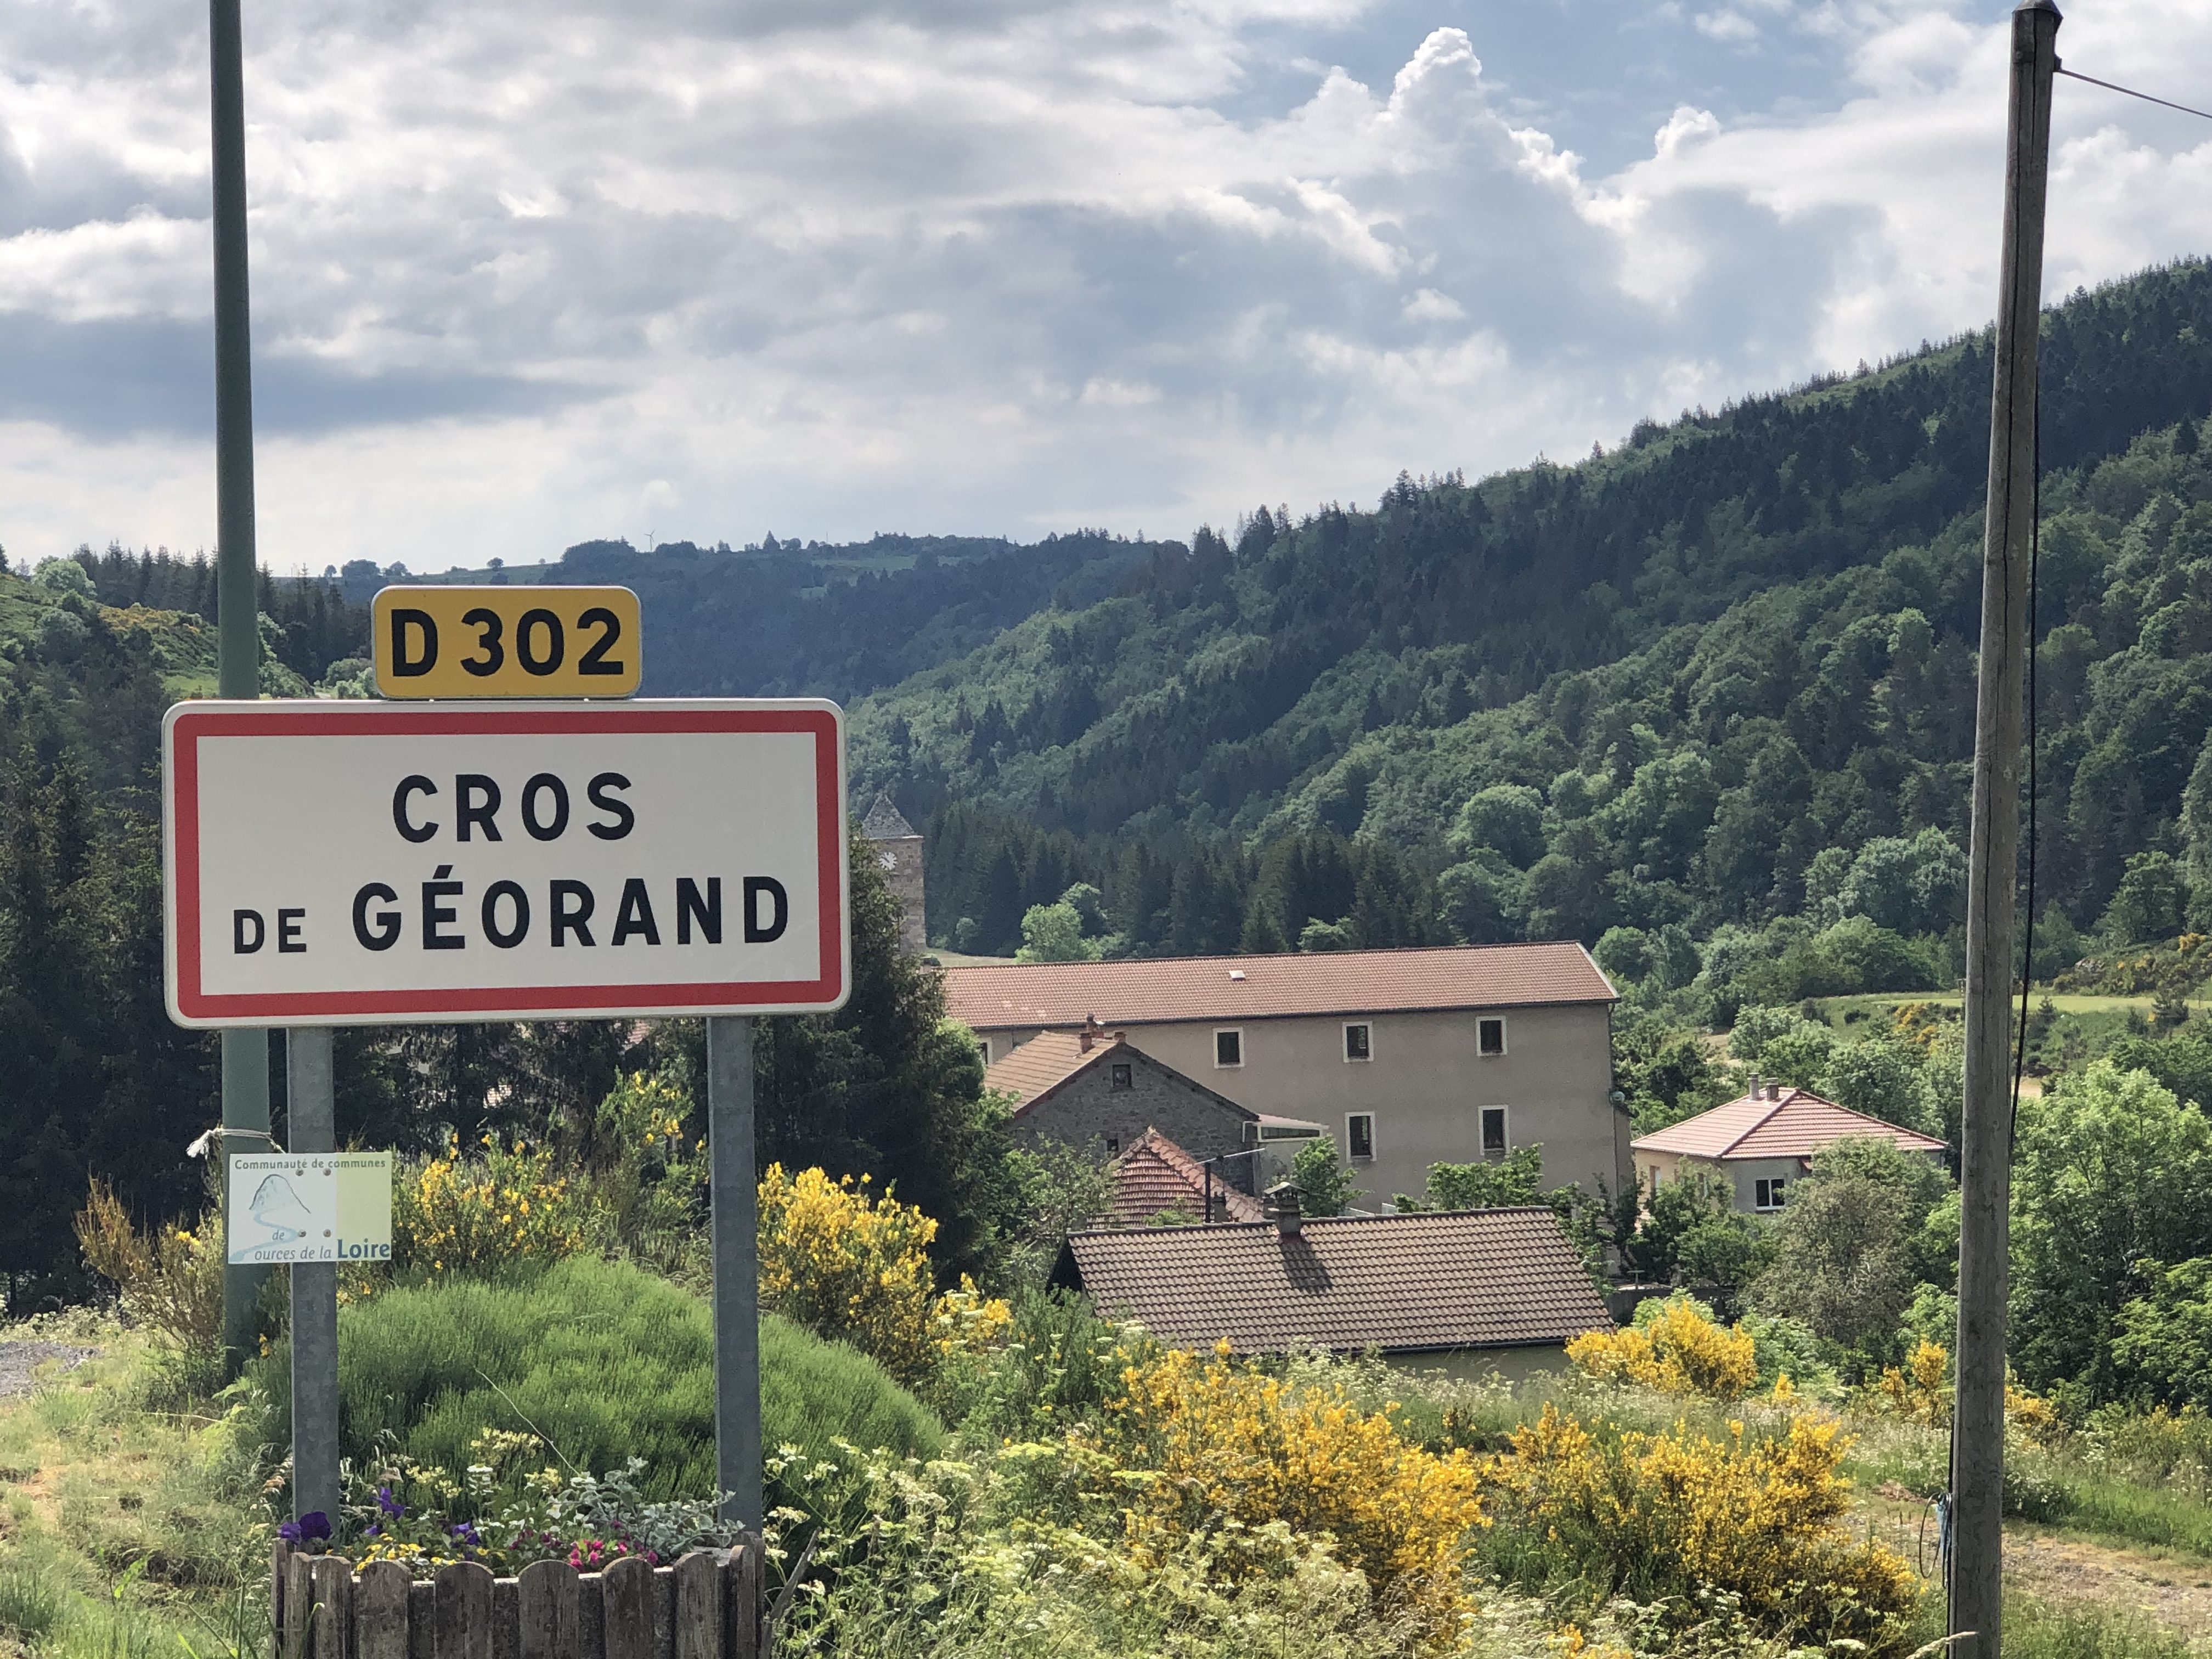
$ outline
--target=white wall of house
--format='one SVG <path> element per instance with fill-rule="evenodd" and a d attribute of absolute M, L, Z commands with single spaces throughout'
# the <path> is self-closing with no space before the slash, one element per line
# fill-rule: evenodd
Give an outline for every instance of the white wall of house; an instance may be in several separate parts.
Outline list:
<path fill-rule="evenodd" d="M 1648 1197 L 1656 1182 L 1670 1185 L 1680 1180 L 1701 1178 L 1724 1184 L 1732 1195 L 1732 1209 L 1745 1214 L 1773 1215 L 1780 1212 L 1772 1182 L 1784 1182 L 1781 1197 L 1785 1198 L 1791 1184 L 1808 1177 L 1810 1160 L 1798 1158 L 1702 1159 L 1675 1153 L 1638 1150 L 1633 1153 L 1638 1182 Z"/>
<path fill-rule="evenodd" d="M 1657 1185 L 1671 1185 L 1681 1180 L 1702 1180 L 1716 1184 L 1730 1194 L 1732 1209 L 1745 1214 L 1774 1214 L 1780 1209 L 1771 1182 L 1780 1181 L 1785 1197 L 1789 1184 L 1804 1177 L 1807 1163 L 1795 1157 L 1719 1160 L 1690 1158 L 1679 1153 L 1637 1151 L 1634 1154 L 1637 1178 L 1648 1200 Z M 1765 1195 L 1770 1201 L 1761 1205 L 1759 1182 L 1769 1182 Z"/>
<path fill-rule="evenodd" d="M 1360 1207 L 1380 1208 L 1395 1193 L 1421 1194 L 1431 1163 L 1482 1161 L 1484 1109 L 1504 1108 L 1505 1151 L 1540 1142 L 1547 1187 L 1577 1182 L 1589 1192 L 1600 1182 L 1616 1194 L 1633 1177 L 1627 1118 L 1611 1106 L 1609 1014 L 1604 1004 L 1513 1009 L 1286 1017 L 1237 1022 L 1112 1023 L 1135 1047 L 1255 1111 L 1319 1121 L 1331 1132 L 1360 1183 Z M 1033 1028 L 988 1032 L 994 1060 L 1036 1033 Z M 1371 1118 L 1373 1156 L 1355 1158 L 1351 1118 L 1357 1114 Z M 1504 1053 L 1481 1053 L 1479 1021 L 1504 1020 Z M 1367 1025 L 1369 1059 L 1348 1060 L 1346 1026 Z M 1219 1032 L 1236 1030 L 1241 1065 L 1218 1065 Z"/>

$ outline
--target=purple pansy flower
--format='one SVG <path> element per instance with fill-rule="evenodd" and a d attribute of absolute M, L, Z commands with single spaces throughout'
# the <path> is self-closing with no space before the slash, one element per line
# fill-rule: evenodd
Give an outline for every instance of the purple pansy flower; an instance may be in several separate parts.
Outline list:
<path fill-rule="evenodd" d="M 328 1540 L 333 1534 L 328 1516 L 321 1511 L 311 1511 L 299 1517 L 296 1521 L 284 1523 L 279 1528 L 280 1536 L 289 1542 L 297 1545 L 311 1540 Z"/>

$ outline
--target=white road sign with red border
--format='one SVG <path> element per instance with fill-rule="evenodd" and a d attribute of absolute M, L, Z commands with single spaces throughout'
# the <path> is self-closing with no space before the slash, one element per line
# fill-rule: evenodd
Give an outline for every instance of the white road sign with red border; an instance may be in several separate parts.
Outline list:
<path fill-rule="evenodd" d="M 165 975 L 171 1017 L 186 1026 L 337 1024 L 807 1012 L 841 1006 L 850 988 L 842 714 L 830 702 L 719 700 L 451 704 L 319 701 L 183 703 L 164 722 Z"/>

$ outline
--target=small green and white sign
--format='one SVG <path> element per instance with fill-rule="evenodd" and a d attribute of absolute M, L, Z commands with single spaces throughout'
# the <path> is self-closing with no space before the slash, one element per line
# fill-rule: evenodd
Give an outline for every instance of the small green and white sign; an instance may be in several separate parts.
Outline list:
<path fill-rule="evenodd" d="M 228 1260 L 233 1265 L 390 1261 L 392 1252 L 392 1152 L 349 1152 L 238 1155 L 230 1159 Z"/>

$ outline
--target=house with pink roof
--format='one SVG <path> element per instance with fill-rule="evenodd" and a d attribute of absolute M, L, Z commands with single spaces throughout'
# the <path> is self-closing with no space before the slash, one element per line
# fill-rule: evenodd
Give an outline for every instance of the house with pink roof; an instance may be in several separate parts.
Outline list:
<path fill-rule="evenodd" d="M 1724 1182 L 1733 1194 L 1736 1211 L 1769 1214 L 1783 1208 L 1790 1183 L 1808 1174 L 1814 1154 L 1848 1137 L 1877 1137 L 1940 1162 L 1948 1150 L 1945 1142 L 1839 1105 L 1807 1090 L 1778 1085 L 1762 1085 L 1754 1079 L 1750 1093 L 1632 1142 L 1638 1184 L 1647 1194 L 1680 1180 L 1698 1178 Z"/>

